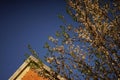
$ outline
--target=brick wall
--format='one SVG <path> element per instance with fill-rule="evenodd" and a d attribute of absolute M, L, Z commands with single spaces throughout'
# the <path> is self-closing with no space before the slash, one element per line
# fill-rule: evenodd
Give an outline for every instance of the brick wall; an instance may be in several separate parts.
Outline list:
<path fill-rule="evenodd" d="M 27 72 L 26 73 L 23 77 L 22 80 L 48 80 L 48 79 L 43 77 L 39 75 L 32 69 L 31 69 Z"/>

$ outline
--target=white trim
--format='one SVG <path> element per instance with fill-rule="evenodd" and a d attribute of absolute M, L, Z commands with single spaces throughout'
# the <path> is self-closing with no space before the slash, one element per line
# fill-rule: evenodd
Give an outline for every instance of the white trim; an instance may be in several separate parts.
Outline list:
<path fill-rule="evenodd" d="M 16 80 L 22 80 L 22 79 L 26 73 L 30 70 L 30 66 L 27 66 L 22 73 L 18 76 Z"/>
<path fill-rule="evenodd" d="M 25 70 L 27 67 L 30 67 L 28 66 L 30 64 L 31 61 L 34 61 L 35 63 L 39 63 L 39 60 L 32 56 L 30 56 L 27 60 L 25 60 L 25 62 L 22 64 L 12 76 L 9 78 L 9 80 L 20 80 L 21 77 L 25 74 L 26 71 L 28 71 L 29 68 L 27 70 Z M 43 64 L 43 68 L 49 72 L 52 73 L 52 72 L 55 72 L 51 68 L 44 64 Z M 67 80 L 59 75 L 57 75 L 57 77 L 59 80 Z M 25 71 L 24 71 L 25 70 Z M 24 71 L 24 72 L 23 72 Z M 22 75 L 22 76 L 21 75 Z M 18 79 L 19 78 L 19 79 Z"/>
<path fill-rule="evenodd" d="M 10 80 L 15 80 L 22 72 L 28 65 L 30 62 L 30 60 L 29 59 L 25 60 L 25 61 L 17 70 L 9 79 Z"/>

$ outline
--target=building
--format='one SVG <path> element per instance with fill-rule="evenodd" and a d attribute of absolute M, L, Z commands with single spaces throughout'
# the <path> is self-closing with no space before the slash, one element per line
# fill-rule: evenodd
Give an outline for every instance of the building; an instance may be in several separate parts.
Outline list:
<path fill-rule="evenodd" d="M 17 70 L 9 79 L 10 80 L 67 80 L 63 77 L 62 77 L 51 69 L 51 68 L 42 63 L 41 61 L 36 58 L 32 56 L 31 56 L 29 57 L 28 58 L 28 59 L 24 61 L 24 62 Z"/>

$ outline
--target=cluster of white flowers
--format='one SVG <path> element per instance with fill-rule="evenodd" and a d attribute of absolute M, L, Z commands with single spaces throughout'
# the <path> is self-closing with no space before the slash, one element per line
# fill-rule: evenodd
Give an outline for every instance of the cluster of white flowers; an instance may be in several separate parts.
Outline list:
<path fill-rule="evenodd" d="M 89 33 L 84 29 L 80 28 L 81 29 L 77 28 L 79 29 L 75 29 L 75 31 L 78 35 L 78 38 L 81 38 L 86 40 L 87 41 L 91 41 Z"/>
<path fill-rule="evenodd" d="M 68 49 L 70 54 L 72 55 L 70 56 L 75 56 L 76 54 L 76 58 L 80 59 L 81 60 L 82 59 L 83 61 L 86 57 L 86 56 L 83 51 L 83 49 L 81 49 L 79 45 L 70 45 Z"/>
<path fill-rule="evenodd" d="M 80 52 L 80 47 L 78 45 L 74 48 L 73 52 L 78 53 Z"/>
<path fill-rule="evenodd" d="M 72 26 L 70 25 L 68 25 L 67 29 L 70 30 L 72 29 Z"/>
<path fill-rule="evenodd" d="M 87 57 L 84 55 L 82 55 L 82 59 L 85 59 Z"/>
<path fill-rule="evenodd" d="M 68 50 L 72 50 L 73 49 L 75 45 L 73 43 L 71 46 L 70 44 Z"/>
<path fill-rule="evenodd" d="M 48 39 L 53 42 L 56 43 L 58 42 L 58 39 L 56 39 L 51 36 L 50 35 Z"/>
<path fill-rule="evenodd" d="M 64 46 L 62 45 L 60 46 L 55 47 L 51 50 L 56 51 L 57 51 L 61 53 L 64 53 Z"/>
<path fill-rule="evenodd" d="M 49 57 L 45 60 L 49 63 L 52 63 L 54 59 L 54 57 Z"/>
<path fill-rule="evenodd" d="M 69 39 L 65 41 L 65 44 L 72 44 L 72 39 L 70 37 Z"/>
<path fill-rule="evenodd" d="M 62 63 L 58 60 L 56 60 L 56 64 L 60 65 Z"/>

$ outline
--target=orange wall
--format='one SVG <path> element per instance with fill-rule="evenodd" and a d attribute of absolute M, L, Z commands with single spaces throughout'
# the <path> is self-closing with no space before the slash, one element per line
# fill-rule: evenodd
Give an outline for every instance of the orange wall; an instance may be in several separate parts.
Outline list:
<path fill-rule="evenodd" d="M 33 69 L 31 69 L 23 76 L 22 80 L 49 80 L 49 79 L 39 76 Z"/>

